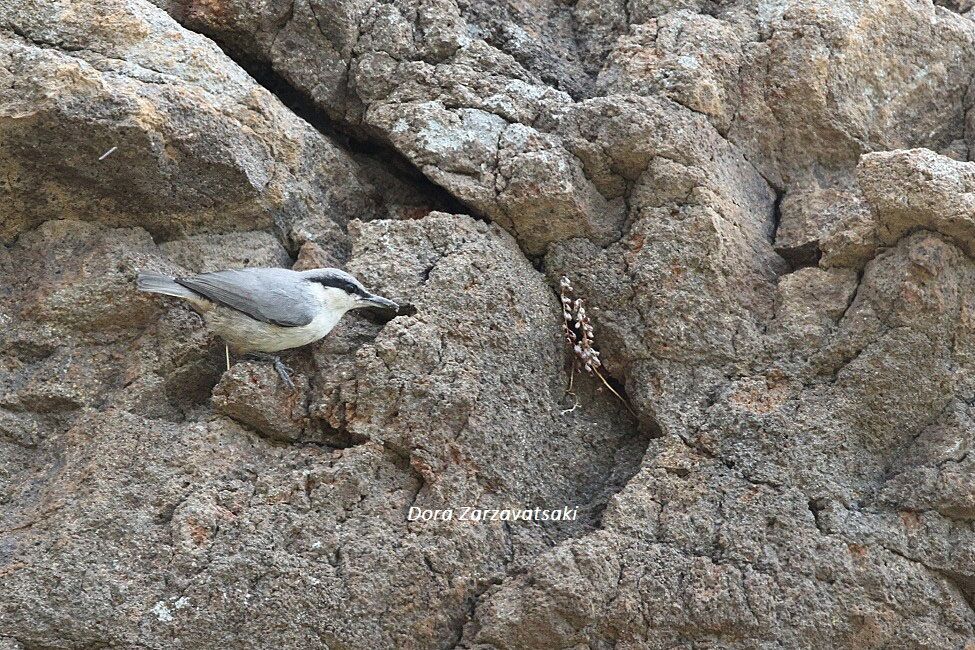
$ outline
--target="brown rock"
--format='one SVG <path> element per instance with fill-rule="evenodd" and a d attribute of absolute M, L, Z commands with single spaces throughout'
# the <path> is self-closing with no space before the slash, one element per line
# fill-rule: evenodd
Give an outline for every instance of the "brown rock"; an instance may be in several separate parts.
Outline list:
<path fill-rule="evenodd" d="M 307 407 L 306 403 L 309 384 L 307 377 L 301 374 L 291 375 L 295 390 L 289 389 L 281 378 L 269 363 L 247 363 L 237 363 L 221 377 L 221 381 L 213 388 L 213 406 L 216 411 L 272 439 L 291 441 L 299 440 L 308 425 Z"/>
<path fill-rule="evenodd" d="M 184 26 L 144 0 L 0 2 L 0 646 L 32 648 L 382 648 L 965 647 L 975 630 L 971 462 L 975 393 L 975 263 L 972 259 L 971 87 L 975 29 L 964 2 L 630 0 L 510 3 L 469 0 L 155 1 Z M 342 265 L 408 307 L 396 315 L 357 311 L 321 342 L 288 355 L 301 391 L 288 394 L 268 364 L 240 363 L 221 377 L 224 350 L 185 304 L 132 291 L 137 268 L 188 271 L 260 264 L 290 266 Z M 591 318 L 606 383 L 578 374 L 566 393 L 573 354 L 563 346 L 558 286 L 567 275 Z M 413 508 L 558 508 L 579 505 L 576 521 L 410 521 Z"/>

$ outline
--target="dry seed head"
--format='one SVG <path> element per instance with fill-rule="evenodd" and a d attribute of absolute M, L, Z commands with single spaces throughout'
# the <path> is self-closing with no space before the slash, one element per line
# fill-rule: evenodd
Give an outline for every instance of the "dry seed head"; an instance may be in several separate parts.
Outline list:
<path fill-rule="evenodd" d="M 599 358 L 599 353 L 594 346 L 594 329 L 588 316 L 582 298 L 572 298 L 573 288 L 568 278 L 563 276 L 560 281 L 560 298 L 563 308 L 563 330 L 566 341 L 587 372 L 593 375 L 602 364 Z"/>

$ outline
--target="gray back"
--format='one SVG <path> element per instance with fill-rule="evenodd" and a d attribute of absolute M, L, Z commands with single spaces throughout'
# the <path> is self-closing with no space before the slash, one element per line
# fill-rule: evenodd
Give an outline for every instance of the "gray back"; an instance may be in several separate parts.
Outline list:
<path fill-rule="evenodd" d="M 309 324 L 317 313 L 317 305 L 309 289 L 308 281 L 298 272 L 286 269 L 272 268 L 251 268 L 251 269 L 219 271 L 185 278 L 176 278 L 175 282 L 219 304 L 232 308 L 260 321 L 285 327 L 297 327 Z"/>

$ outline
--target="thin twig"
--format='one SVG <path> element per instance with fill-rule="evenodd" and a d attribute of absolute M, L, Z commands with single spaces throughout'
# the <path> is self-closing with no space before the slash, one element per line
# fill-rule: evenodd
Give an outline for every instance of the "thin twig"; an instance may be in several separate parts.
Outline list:
<path fill-rule="evenodd" d="M 639 417 L 628 401 L 619 394 L 607 381 L 601 372 L 597 368 L 594 371 L 595 376 L 599 378 L 604 385 L 619 399 L 634 417 Z"/>

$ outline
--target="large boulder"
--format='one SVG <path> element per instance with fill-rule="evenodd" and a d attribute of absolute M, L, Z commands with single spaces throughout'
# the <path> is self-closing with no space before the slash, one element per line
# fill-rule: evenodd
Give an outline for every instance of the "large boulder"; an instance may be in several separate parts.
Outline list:
<path fill-rule="evenodd" d="M 45 220 L 70 218 L 118 226 L 140 226 L 163 241 L 194 233 L 220 233 L 274 228 L 294 246 L 313 236 L 342 251 L 342 224 L 375 209 L 372 187 L 360 180 L 357 165 L 348 154 L 296 116 L 238 67 L 230 63 L 212 41 L 177 27 L 168 16 L 148 5 L 106 1 L 92 2 L 0 2 L 0 86 L 0 163 L 3 167 L 4 220 L 0 226 L 0 241 L 9 242 Z M 314 227 L 304 224 L 313 216 Z"/>

